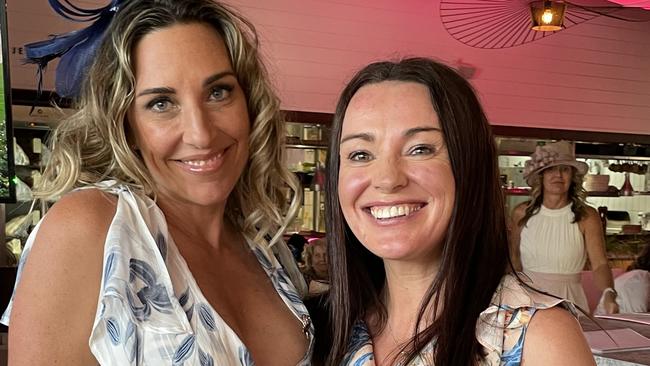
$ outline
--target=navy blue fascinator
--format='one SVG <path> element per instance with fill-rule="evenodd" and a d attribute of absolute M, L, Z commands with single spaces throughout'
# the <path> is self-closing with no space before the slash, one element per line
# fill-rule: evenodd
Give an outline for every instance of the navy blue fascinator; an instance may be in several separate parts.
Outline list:
<path fill-rule="evenodd" d="M 89 27 L 58 35 L 53 35 L 50 39 L 25 45 L 27 63 L 33 63 L 38 65 L 38 92 L 42 92 L 43 76 L 44 70 L 49 62 L 57 57 L 61 57 L 56 73 L 55 89 L 60 96 L 76 98 L 80 93 L 81 85 L 86 74 L 102 41 L 105 32 L 120 6 L 125 0 L 112 0 L 107 6 L 91 9 L 84 9 L 73 4 L 68 0 L 48 0 L 51 7 L 60 15 L 67 19 L 77 22 L 93 22 Z"/>

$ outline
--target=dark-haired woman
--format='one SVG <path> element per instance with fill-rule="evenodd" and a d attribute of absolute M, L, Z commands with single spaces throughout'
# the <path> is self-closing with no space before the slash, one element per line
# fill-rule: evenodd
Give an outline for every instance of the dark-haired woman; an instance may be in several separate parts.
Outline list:
<path fill-rule="evenodd" d="M 507 234 L 493 140 L 485 115 L 470 85 L 452 69 L 428 59 L 415 58 L 394 62 L 377 62 L 359 71 L 344 90 L 337 106 L 329 155 L 330 176 L 328 180 L 328 236 L 331 282 L 329 302 L 332 345 L 327 349 L 329 365 L 558 365 L 590 365 L 594 363 L 570 304 L 526 289 L 515 276 L 509 275 Z"/>

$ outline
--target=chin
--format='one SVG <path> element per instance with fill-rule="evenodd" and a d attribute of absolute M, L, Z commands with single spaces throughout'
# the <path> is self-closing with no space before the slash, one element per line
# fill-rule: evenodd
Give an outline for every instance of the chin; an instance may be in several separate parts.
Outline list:
<path fill-rule="evenodd" d="M 367 246 L 365 247 L 375 255 L 383 260 L 406 260 L 410 258 L 417 257 L 418 255 L 417 251 L 413 250 L 415 248 L 405 248 L 403 244 L 389 245 L 384 245 L 378 246 Z"/>
<path fill-rule="evenodd" d="M 438 251 L 442 244 L 436 244 L 438 241 L 430 241 L 424 242 L 409 238 L 405 236 L 398 239 L 379 238 L 367 241 L 373 245 L 363 245 L 375 255 L 383 260 L 400 261 L 410 261 L 419 262 L 432 255 L 431 253 Z"/>
<path fill-rule="evenodd" d="M 225 205 L 229 196 L 225 194 L 217 192 L 213 189 L 212 191 L 202 192 L 193 191 L 195 192 L 190 192 L 183 198 L 189 202 L 195 204 L 199 206 L 210 206 Z"/>

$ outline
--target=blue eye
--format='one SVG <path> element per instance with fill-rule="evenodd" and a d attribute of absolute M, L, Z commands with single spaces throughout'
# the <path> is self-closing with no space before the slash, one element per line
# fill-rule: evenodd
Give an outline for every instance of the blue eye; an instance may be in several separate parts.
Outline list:
<path fill-rule="evenodd" d="M 151 110 L 159 113 L 164 112 L 170 109 L 171 105 L 171 101 L 169 98 L 165 97 L 159 97 L 161 98 L 156 98 L 152 100 L 148 103 L 146 107 Z"/>
<path fill-rule="evenodd" d="M 232 85 L 218 85 L 214 87 L 213 87 L 210 92 L 210 99 L 213 100 L 218 101 L 222 101 L 228 98 L 234 88 Z"/>
<path fill-rule="evenodd" d="M 367 152 L 363 151 L 354 151 L 348 155 L 348 160 L 361 162 L 366 161 L 372 160 L 372 156 Z"/>

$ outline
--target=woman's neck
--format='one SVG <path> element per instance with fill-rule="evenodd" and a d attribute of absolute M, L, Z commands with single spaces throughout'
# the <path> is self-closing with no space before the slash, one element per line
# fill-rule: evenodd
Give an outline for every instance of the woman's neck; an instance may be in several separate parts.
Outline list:
<path fill-rule="evenodd" d="M 383 302 L 386 308 L 387 316 L 385 324 L 381 324 L 377 313 L 371 313 L 370 319 L 366 319 L 373 339 L 374 354 L 377 365 L 391 365 L 399 356 L 398 352 L 406 345 L 413 336 L 422 301 L 438 272 L 438 263 L 420 264 L 384 260 L 384 266 L 386 274 L 386 281 L 383 291 Z M 431 324 L 433 318 L 430 311 L 427 311 L 419 326 L 420 330 Z"/>
<path fill-rule="evenodd" d="M 438 270 L 438 263 L 425 265 L 414 265 L 413 263 L 393 262 L 385 261 L 384 265 L 386 273 L 386 282 L 384 290 L 385 305 L 388 317 L 387 321 L 393 336 L 401 342 L 411 338 L 415 329 L 415 324 L 422 305 L 422 300 L 436 277 Z M 420 324 L 420 329 L 430 324 L 433 319 L 425 318 L 424 324 Z"/>
<path fill-rule="evenodd" d="M 228 225 L 224 216 L 225 207 L 206 207 L 195 205 L 189 205 L 170 200 L 159 198 L 157 203 L 163 212 L 171 231 L 178 231 L 185 237 L 196 243 L 206 243 L 210 246 L 218 249 L 219 245 L 223 240 L 225 235 L 229 234 Z"/>
<path fill-rule="evenodd" d="M 546 208 L 553 209 L 557 209 L 565 207 L 569 203 L 569 199 L 567 193 L 561 194 L 550 194 L 544 193 L 543 204 Z"/>

